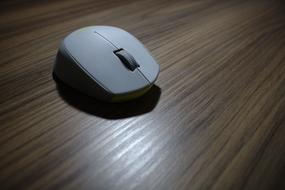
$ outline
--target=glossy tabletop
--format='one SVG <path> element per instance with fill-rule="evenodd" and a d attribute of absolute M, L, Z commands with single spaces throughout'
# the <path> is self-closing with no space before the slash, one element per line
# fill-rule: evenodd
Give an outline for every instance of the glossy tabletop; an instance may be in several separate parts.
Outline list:
<path fill-rule="evenodd" d="M 273 1 L 259 0 L 246 1 L 240 0 L 119 0 L 92 1 L 88 0 L 53 0 L 47 1 L 25 0 L 0 1 L 0 189 L 54 189 L 159 190 L 198 190 L 285 189 L 285 2 L 280 0 Z M 93 25 L 110 25 L 120 27 L 131 33 L 144 43 L 160 65 L 160 73 L 154 87 L 144 96 L 134 101 L 118 104 L 100 102 L 75 91 L 60 82 L 56 83 L 52 76 L 53 63 L 61 40 L 71 32 L 79 28 Z"/>

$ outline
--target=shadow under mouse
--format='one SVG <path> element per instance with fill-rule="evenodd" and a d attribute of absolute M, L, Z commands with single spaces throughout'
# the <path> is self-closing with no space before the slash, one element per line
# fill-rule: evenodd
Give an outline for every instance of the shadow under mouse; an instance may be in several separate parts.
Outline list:
<path fill-rule="evenodd" d="M 154 85 L 151 88 L 148 92 L 139 98 L 135 99 L 125 102 L 116 103 L 104 102 L 84 94 L 72 88 L 64 83 L 54 75 L 52 76 L 56 82 L 56 87 L 58 92 L 62 99 L 66 101 L 70 105 L 77 109 L 92 115 L 108 119 L 121 119 L 144 114 L 150 112 L 154 109 L 158 102 L 161 94 L 161 90 L 158 86 Z"/>

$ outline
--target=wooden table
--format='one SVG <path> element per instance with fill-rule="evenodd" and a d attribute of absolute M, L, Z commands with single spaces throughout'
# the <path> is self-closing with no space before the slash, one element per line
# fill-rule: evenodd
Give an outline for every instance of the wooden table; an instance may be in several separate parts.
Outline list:
<path fill-rule="evenodd" d="M 11 1 L 6 0 L 0 2 L 0 48 L 1 64 L 0 87 L 0 189 L 96 189 L 121 190 L 136 189 L 140 190 L 210 189 L 225 190 L 258 189 L 285 190 L 285 10 L 283 1 L 254 0 L 250 1 L 232 0 L 140 0 L 136 1 L 126 0 L 82 1 L 78 0 L 24 1 L 17 0 Z M 57 50 L 62 39 L 73 30 L 90 25 L 111 25 L 123 28 L 134 35 L 145 44 L 160 64 L 161 68 L 160 74 L 155 86 L 143 97 L 134 101 L 120 104 L 103 103 L 77 92 L 61 83 L 57 85 L 52 76 L 52 69 Z"/>

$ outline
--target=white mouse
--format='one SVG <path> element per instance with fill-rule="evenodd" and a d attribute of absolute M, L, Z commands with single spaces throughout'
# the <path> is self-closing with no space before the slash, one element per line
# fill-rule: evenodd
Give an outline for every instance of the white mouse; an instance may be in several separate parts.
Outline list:
<path fill-rule="evenodd" d="M 62 42 L 58 52 L 54 67 L 54 74 L 62 81 L 68 85 L 88 95 L 98 99 L 113 102 L 129 100 L 143 95 L 153 84 L 158 77 L 159 69 L 159 65 L 140 41 L 136 39 L 133 35 L 117 27 L 105 26 L 90 26 L 75 31 L 68 35 Z"/>

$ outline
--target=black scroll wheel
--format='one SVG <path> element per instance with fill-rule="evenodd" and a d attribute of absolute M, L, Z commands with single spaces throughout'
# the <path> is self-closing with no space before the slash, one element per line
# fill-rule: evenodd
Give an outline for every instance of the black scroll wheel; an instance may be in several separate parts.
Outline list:
<path fill-rule="evenodd" d="M 123 49 L 119 49 L 113 52 L 115 53 L 115 54 L 121 61 L 126 67 L 132 71 L 133 71 L 138 67 L 140 66 L 136 61 L 133 56 Z"/>

